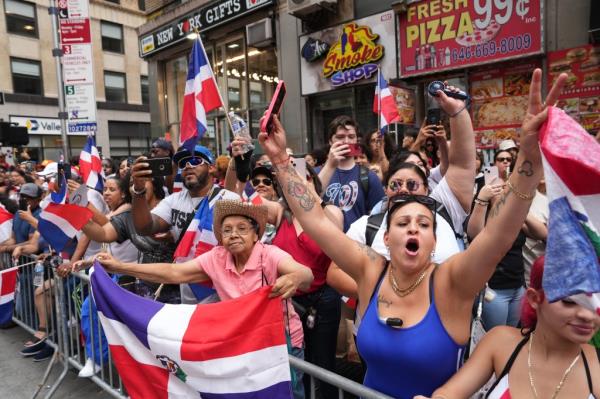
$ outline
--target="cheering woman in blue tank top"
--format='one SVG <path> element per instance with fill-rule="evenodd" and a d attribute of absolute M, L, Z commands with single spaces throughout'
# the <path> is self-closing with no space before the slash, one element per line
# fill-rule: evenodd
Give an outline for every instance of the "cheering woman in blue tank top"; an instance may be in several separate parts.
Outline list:
<path fill-rule="evenodd" d="M 285 131 L 277 118 L 273 118 L 274 129 L 271 133 L 261 132 L 258 139 L 271 159 L 288 204 L 308 235 L 313 238 L 328 256 L 358 283 L 358 313 L 362 320 L 357 337 L 358 350 L 368 366 L 364 385 L 394 397 L 411 399 L 416 395 L 429 396 L 455 373 L 460 365 L 463 349 L 469 338 L 472 303 L 494 271 L 496 265 L 509 249 L 524 221 L 542 173 L 541 157 L 538 145 L 538 130 L 547 117 L 545 106 L 554 104 L 566 78 L 564 74 L 558 79 L 543 103 L 541 96 L 541 70 L 537 69 L 533 74 L 526 117 L 522 125 L 521 148 L 515 169 L 500 200 L 490 212 L 488 223 L 466 251 L 455 255 L 439 266 L 430 262 L 435 243 L 435 201 L 426 196 L 400 195 L 390 199 L 387 230 L 384 238 L 392 259 L 388 262 L 373 250 L 350 239 L 325 217 L 318 198 L 311 193 L 302 177 L 298 176 L 287 155 Z M 448 97 L 440 90 L 436 99 L 443 110 L 449 115 L 451 131 L 472 131 L 471 119 L 463 101 Z M 475 150 L 473 141 L 471 170 L 457 171 L 446 175 L 447 180 L 464 178 L 474 170 Z"/>

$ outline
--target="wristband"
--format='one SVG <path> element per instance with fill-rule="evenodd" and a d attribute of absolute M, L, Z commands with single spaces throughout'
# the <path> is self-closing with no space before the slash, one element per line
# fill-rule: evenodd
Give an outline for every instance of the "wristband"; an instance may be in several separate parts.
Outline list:
<path fill-rule="evenodd" d="M 466 110 L 467 106 L 466 102 L 465 105 L 459 110 L 453 114 L 449 115 L 450 118 L 454 118 L 455 117 L 465 110 Z"/>
<path fill-rule="evenodd" d="M 284 160 L 277 162 L 279 161 L 272 161 L 272 164 L 276 166 L 280 166 L 289 164 L 289 162 L 291 157 L 289 154 Z"/>
<path fill-rule="evenodd" d="M 509 178 L 506 182 L 507 186 L 511 192 L 512 192 L 519 198 L 523 200 L 532 200 L 534 196 L 534 194 L 526 194 L 519 191 L 515 188 Z"/>
<path fill-rule="evenodd" d="M 145 195 L 147 190 L 146 190 L 145 186 L 140 192 L 136 191 L 134 186 L 131 186 L 130 191 L 133 195 L 140 196 Z"/>
<path fill-rule="evenodd" d="M 482 206 L 486 206 L 490 204 L 489 203 L 490 201 L 479 200 L 481 199 L 477 198 L 473 201 L 477 204 Z"/>

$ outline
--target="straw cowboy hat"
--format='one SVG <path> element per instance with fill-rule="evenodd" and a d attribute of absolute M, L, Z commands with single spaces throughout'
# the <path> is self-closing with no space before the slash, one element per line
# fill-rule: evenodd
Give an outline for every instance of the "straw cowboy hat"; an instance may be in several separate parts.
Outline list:
<path fill-rule="evenodd" d="M 215 206 L 213 222 L 213 228 L 214 234 L 219 244 L 222 244 L 222 223 L 225 218 L 229 216 L 243 216 L 253 220 L 257 223 L 259 228 L 258 235 L 259 239 L 263 235 L 268 217 L 268 211 L 266 206 L 240 202 L 239 200 L 220 200 L 216 202 Z"/>

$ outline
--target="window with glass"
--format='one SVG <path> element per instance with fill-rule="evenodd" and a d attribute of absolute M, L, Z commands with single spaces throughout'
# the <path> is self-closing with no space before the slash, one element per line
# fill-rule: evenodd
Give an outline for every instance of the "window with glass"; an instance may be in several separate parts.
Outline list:
<path fill-rule="evenodd" d="M 7 32 L 32 37 L 37 37 L 38 33 L 37 29 L 36 12 L 35 4 L 17 0 L 4 0 L 4 6 L 6 17 Z"/>
<path fill-rule="evenodd" d="M 110 153 L 113 158 L 132 156 L 136 157 L 148 152 L 150 148 L 152 139 L 151 140 L 150 123 L 134 122 L 109 121 L 108 126 L 110 145 Z"/>
<path fill-rule="evenodd" d="M 142 104 L 146 105 L 149 104 L 149 90 L 148 77 L 146 76 L 141 76 L 140 81 L 141 92 L 141 96 Z"/>
<path fill-rule="evenodd" d="M 127 103 L 126 78 L 124 73 L 112 72 L 105 71 L 104 76 L 105 96 L 107 102 L 112 102 Z"/>
<path fill-rule="evenodd" d="M 122 25 L 104 21 L 101 21 L 102 50 L 107 51 L 118 53 L 123 53 L 123 32 Z"/>
<path fill-rule="evenodd" d="M 43 95 L 43 89 L 41 69 L 41 65 L 39 61 L 28 60 L 15 58 L 11 58 L 11 67 L 13 86 L 13 92 L 20 94 Z"/>

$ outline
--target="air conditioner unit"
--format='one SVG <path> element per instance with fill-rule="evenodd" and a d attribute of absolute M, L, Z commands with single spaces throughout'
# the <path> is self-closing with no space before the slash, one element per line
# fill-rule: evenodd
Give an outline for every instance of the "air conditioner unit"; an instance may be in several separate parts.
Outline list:
<path fill-rule="evenodd" d="M 246 37 L 247 45 L 259 48 L 271 46 L 273 43 L 273 39 L 272 18 L 266 18 L 250 24 L 246 25 Z"/>
<path fill-rule="evenodd" d="M 287 0 L 288 8 L 289 13 L 297 17 L 301 17 L 324 9 L 330 11 L 335 11 L 337 3 L 337 0 L 326 0 L 328 1 L 320 0 Z"/>

